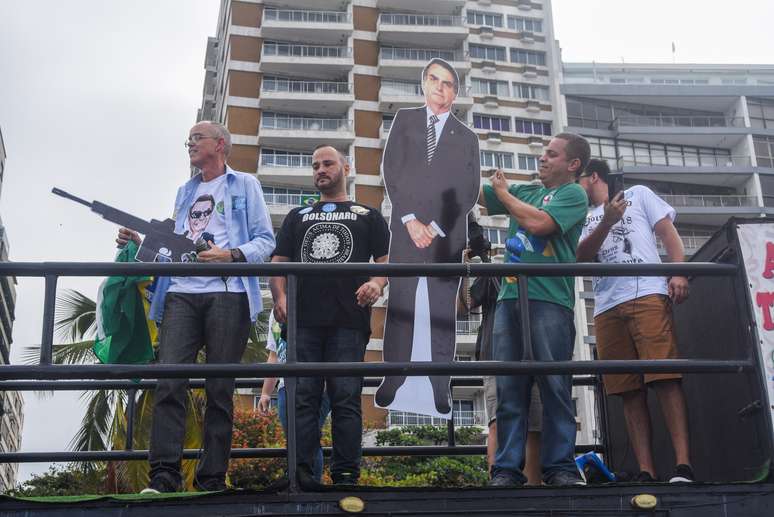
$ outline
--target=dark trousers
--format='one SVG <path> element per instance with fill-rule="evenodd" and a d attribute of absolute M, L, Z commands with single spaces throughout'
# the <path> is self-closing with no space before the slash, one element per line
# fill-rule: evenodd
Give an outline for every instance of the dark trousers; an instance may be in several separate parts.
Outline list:
<path fill-rule="evenodd" d="M 297 461 L 299 468 L 311 473 L 320 444 L 320 409 L 323 391 L 327 388 L 332 414 L 332 426 L 333 448 L 331 464 L 331 475 L 335 481 L 340 474 L 351 474 L 358 479 L 362 452 L 362 420 L 361 401 L 362 377 L 299 377 L 296 395 Z M 331 327 L 300 327 L 297 336 L 297 357 L 299 362 L 363 362 L 368 335 L 362 330 Z"/>
<path fill-rule="evenodd" d="M 160 364 L 193 363 L 200 349 L 204 346 L 207 363 L 239 363 L 246 347 L 251 324 L 246 293 L 212 293 L 196 294 L 168 293 L 165 302 L 164 317 L 160 331 L 159 360 Z M 181 463 L 186 420 L 186 402 L 188 398 L 188 379 L 160 379 L 154 394 L 154 402 L 150 449 L 151 477 L 164 476 L 174 483 L 181 484 Z M 234 378 L 208 378 L 205 383 L 206 401 L 203 448 L 196 475 L 197 481 L 202 484 L 210 480 L 225 481 L 232 438 Z"/>

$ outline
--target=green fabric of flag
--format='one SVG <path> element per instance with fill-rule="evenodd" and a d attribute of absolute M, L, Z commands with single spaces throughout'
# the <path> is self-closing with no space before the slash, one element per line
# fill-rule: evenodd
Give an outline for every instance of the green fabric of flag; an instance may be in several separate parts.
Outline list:
<path fill-rule="evenodd" d="M 141 364 L 151 362 L 154 358 L 151 336 L 141 292 L 151 281 L 151 276 L 113 276 L 106 279 L 99 288 L 96 319 L 97 325 L 97 335 L 93 350 L 98 359 L 104 364 Z M 137 245 L 130 241 L 117 255 L 115 262 L 133 262 L 137 251 Z"/>

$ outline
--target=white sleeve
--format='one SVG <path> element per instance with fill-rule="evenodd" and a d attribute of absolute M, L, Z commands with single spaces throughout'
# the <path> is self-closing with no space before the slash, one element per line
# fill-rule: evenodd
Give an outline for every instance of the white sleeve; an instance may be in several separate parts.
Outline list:
<path fill-rule="evenodd" d="M 276 332 L 279 333 L 279 325 L 276 321 L 272 310 L 269 317 L 268 324 L 267 332 L 266 347 L 267 351 L 277 353 L 277 343 L 275 337 L 275 326 L 276 328 Z"/>
<path fill-rule="evenodd" d="M 656 194 L 646 187 L 641 186 L 632 190 L 639 196 L 644 211 L 648 220 L 648 223 L 652 229 L 658 222 L 667 217 L 674 222 L 676 215 L 676 210 Z"/>

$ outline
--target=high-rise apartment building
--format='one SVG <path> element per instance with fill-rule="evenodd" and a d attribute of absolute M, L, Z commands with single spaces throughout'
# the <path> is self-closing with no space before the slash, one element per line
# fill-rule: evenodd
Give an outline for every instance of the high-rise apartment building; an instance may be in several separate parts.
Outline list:
<path fill-rule="evenodd" d="M 5 391 L 0 394 L 0 452 L 14 452 L 20 449 L 23 420 L 23 399 L 17 391 Z M 16 282 L 15 277 L 0 277 L 0 364 L 10 364 L 10 349 L 12 341 L 12 330 L 14 318 L 16 294 L 15 286 Z M 18 471 L 18 464 L 2 463 L 0 467 L 0 491 L 5 491 L 15 486 Z M 8 261 L 9 245 L 6 230 L 0 217 L 0 261 Z M 4 141 L 0 130 L 0 194 L 2 190 L 6 161 L 6 151 Z"/>
<path fill-rule="evenodd" d="M 557 111 L 560 57 L 554 38 L 550 0 L 264 0 L 222 0 L 216 36 L 207 41 L 203 100 L 197 118 L 223 122 L 234 135 L 230 165 L 236 169 L 258 174 L 276 228 L 290 209 L 314 191 L 311 174 L 311 151 L 320 143 L 330 143 L 349 157 L 353 167 L 349 194 L 360 203 L 381 208 L 387 218 L 391 214 L 380 173 L 382 150 L 396 110 L 425 103 L 420 86 L 422 68 L 431 58 L 440 57 L 455 65 L 462 83 L 453 112 L 479 135 L 482 175 L 495 168 L 503 168 L 512 182 L 533 181 L 544 145 L 562 124 Z M 482 389 L 457 387 L 453 392 L 456 423 L 486 425 Z M 373 388 L 364 390 L 364 418 L 380 426 L 431 422 L 430 418 L 373 408 Z M 584 388 L 575 391 L 579 418 L 579 443 L 594 442 L 593 396 Z M 474 318 L 457 322 L 457 360 L 473 359 L 478 321 Z M 380 361 L 385 307 L 377 306 L 373 310 L 372 338 L 368 346 L 367 360 Z M 504 246 L 507 219 L 478 214 L 492 244 Z M 579 337 L 576 358 L 588 359 L 588 349 Z"/>
<path fill-rule="evenodd" d="M 607 160 L 613 170 L 623 172 L 626 185 L 646 185 L 676 209 L 676 225 L 689 257 L 730 217 L 756 217 L 774 214 L 774 65 L 622 64 L 564 63 L 560 90 L 562 101 L 556 105 L 563 128 L 587 136 L 592 146 L 592 156 Z M 588 345 L 595 344 L 593 321 L 593 293 L 588 279 L 581 294 L 586 311 L 576 311 Z"/>

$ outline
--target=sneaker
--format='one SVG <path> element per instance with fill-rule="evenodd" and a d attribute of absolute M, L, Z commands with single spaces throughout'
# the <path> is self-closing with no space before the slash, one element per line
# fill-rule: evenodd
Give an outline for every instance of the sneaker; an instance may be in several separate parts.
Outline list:
<path fill-rule="evenodd" d="M 164 493 L 174 493 L 180 491 L 180 486 L 164 476 L 157 475 L 151 479 L 147 487 L 142 490 L 139 494 L 152 495 Z"/>
<path fill-rule="evenodd" d="M 523 474 L 517 473 L 502 469 L 499 469 L 494 472 L 492 477 L 489 481 L 487 486 L 492 487 L 521 487 L 524 483 Z"/>
<path fill-rule="evenodd" d="M 350 472 L 340 472 L 332 476 L 332 481 L 334 485 L 347 486 L 354 486 L 358 484 L 358 480 L 359 476 L 357 474 Z"/>
<path fill-rule="evenodd" d="M 639 483 L 653 483 L 657 482 L 657 479 L 647 471 L 640 471 L 630 482 Z"/>
<path fill-rule="evenodd" d="M 557 472 L 546 481 L 546 485 L 557 486 L 585 486 L 586 482 L 582 479 L 577 471 L 567 471 L 563 470 Z"/>
<path fill-rule="evenodd" d="M 680 464 L 675 467 L 674 472 L 672 476 L 669 480 L 669 483 L 691 483 L 695 481 L 695 477 L 691 466 L 684 464 Z"/>

